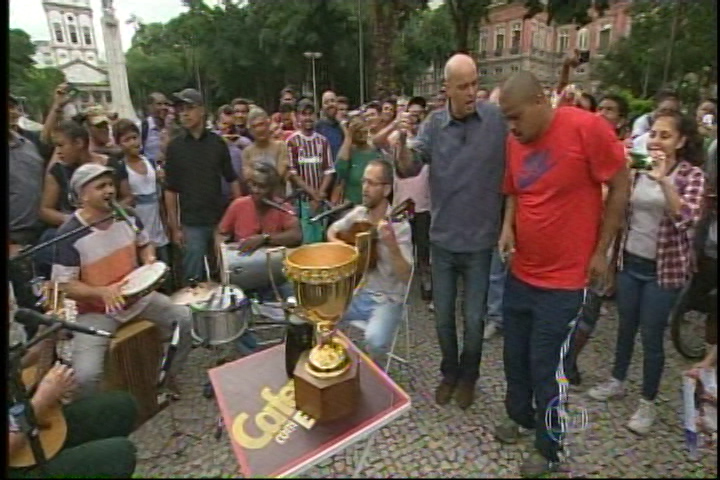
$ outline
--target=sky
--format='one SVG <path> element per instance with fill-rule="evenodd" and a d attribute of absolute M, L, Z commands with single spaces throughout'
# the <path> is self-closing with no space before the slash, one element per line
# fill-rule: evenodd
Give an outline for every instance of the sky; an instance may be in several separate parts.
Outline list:
<path fill-rule="evenodd" d="M 133 13 L 145 23 L 165 22 L 187 10 L 182 5 L 181 0 L 114 0 L 115 12 L 120 24 L 121 37 L 123 49 L 127 50 L 130 46 L 134 30 L 132 26 L 124 23 Z M 49 30 L 41 0 L 9 0 L 10 13 L 9 20 L 10 28 L 18 28 L 27 32 L 33 40 L 50 40 Z M 104 44 L 100 24 L 102 0 L 91 0 L 96 34 L 101 55 L 104 56 Z M 212 0 L 205 0 L 212 5 L 216 3 Z"/>

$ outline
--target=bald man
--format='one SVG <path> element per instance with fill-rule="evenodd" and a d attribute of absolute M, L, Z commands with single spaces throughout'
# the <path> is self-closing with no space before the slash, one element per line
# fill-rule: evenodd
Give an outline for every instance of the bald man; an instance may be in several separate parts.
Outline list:
<path fill-rule="evenodd" d="M 141 121 L 141 144 L 143 154 L 155 165 L 161 157 L 162 149 L 162 133 L 165 126 L 165 122 L 170 104 L 163 93 L 155 92 L 149 95 L 147 105 L 147 110 L 148 116 Z"/>
<path fill-rule="evenodd" d="M 442 379 L 435 393 L 436 404 L 446 405 L 453 397 L 463 410 L 473 403 L 482 354 L 485 309 L 492 250 L 496 246 L 501 224 L 502 200 L 501 188 L 505 161 L 506 126 L 498 107 L 491 102 L 477 102 L 478 77 L 476 65 L 472 58 L 463 54 L 456 54 L 447 63 L 445 69 L 446 106 L 431 113 L 421 126 L 415 138 L 408 143 L 407 134 L 411 129 L 410 119 L 404 113 L 399 126 L 400 133 L 396 156 L 399 176 L 405 177 L 418 175 L 424 164 L 429 164 L 429 179 L 432 195 L 430 236 L 432 264 L 433 298 L 438 336 L 442 354 L 441 369 Z M 464 289 L 464 335 L 462 351 L 459 351 L 455 315 L 456 297 L 460 278 Z"/>
<path fill-rule="evenodd" d="M 560 430 L 556 415 L 546 422 L 546 410 L 557 412 L 558 402 L 565 402 L 567 382 L 560 384 L 557 379 L 565 376 L 561 352 L 562 343 L 570 344 L 573 322 L 582 307 L 584 289 L 590 284 L 599 286 L 605 284 L 608 271 L 607 250 L 620 226 L 629 192 L 628 177 L 623 147 L 607 121 L 589 112 L 573 107 L 552 108 L 538 80 L 528 72 L 518 72 L 506 82 L 500 93 L 500 106 L 510 128 L 504 186 L 506 210 L 498 249 L 503 257 L 512 254 L 503 297 L 504 363 L 507 386 L 505 405 L 510 418 L 496 427 L 495 437 L 503 443 L 516 443 L 521 433 L 520 427 L 536 430 L 535 451 L 522 463 L 522 476 L 538 476 L 556 470 L 558 460 Z M 609 192 L 604 208 L 602 201 L 602 187 L 608 184 Z"/>
<path fill-rule="evenodd" d="M 321 98 L 322 104 L 322 114 L 320 119 L 317 123 L 315 129 L 317 132 L 326 137 L 330 144 L 333 163 L 336 158 L 344 139 L 344 135 L 343 130 L 337 119 L 337 97 L 334 91 L 328 90 L 323 93 Z"/>

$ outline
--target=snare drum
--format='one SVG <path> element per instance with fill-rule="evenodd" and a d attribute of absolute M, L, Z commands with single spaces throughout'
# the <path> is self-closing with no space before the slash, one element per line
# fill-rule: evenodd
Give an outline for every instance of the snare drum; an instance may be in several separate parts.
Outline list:
<path fill-rule="evenodd" d="M 225 286 L 209 283 L 204 283 L 194 287 L 187 287 L 176 293 L 171 298 L 174 303 L 189 306 L 193 315 L 192 336 L 196 341 L 213 346 L 229 343 L 240 337 L 248 327 L 250 322 L 252 313 L 249 300 L 240 288 L 230 285 Z"/>
<path fill-rule="evenodd" d="M 222 273 L 225 282 L 238 287 L 245 291 L 255 290 L 272 287 L 268 274 L 266 249 L 261 248 L 249 254 L 242 254 L 237 249 L 238 243 L 221 244 Z M 278 285 L 287 282 L 283 272 L 283 256 L 279 253 L 271 256 L 270 265 L 274 281 Z"/>
<path fill-rule="evenodd" d="M 163 262 L 157 261 L 151 264 L 144 265 L 134 270 L 123 279 L 121 288 L 121 292 L 126 299 L 135 299 L 143 297 L 158 288 L 162 283 L 170 268 Z"/>

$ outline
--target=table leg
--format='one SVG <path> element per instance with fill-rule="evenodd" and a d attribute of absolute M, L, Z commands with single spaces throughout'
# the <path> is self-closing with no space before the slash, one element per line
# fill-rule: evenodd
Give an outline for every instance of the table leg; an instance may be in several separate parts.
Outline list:
<path fill-rule="evenodd" d="M 367 460 L 368 455 L 374 441 L 377 432 L 370 434 L 370 437 L 366 440 L 365 444 L 360 453 L 360 457 L 355 464 L 352 476 L 351 478 L 360 478 L 359 475 L 363 469 Z"/>

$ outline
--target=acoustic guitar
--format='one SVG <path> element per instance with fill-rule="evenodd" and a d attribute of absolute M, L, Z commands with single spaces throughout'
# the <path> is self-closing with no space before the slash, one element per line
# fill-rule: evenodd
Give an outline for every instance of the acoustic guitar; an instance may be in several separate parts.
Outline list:
<path fill-rule="evenodd" d="M 50 406 L 37 421 L 39 429 L 39 438 L 46 460 L 53 458 L 62 448 L 67 437 L 67 424 L 62 411 L 62 403 L 58 401 L 57 405 Z M 52 338 L 43 345 L 38 363 L 23 370 L 22 375 L 23 384 L 29 392 L 34 392 L 42 379 L 50 370 L 55 359 L 55 350 L 56 338 Z M 9 457 L 9 466 L 13 468 L 31 467 L 37 463 L 28 440 L 23 447 Z M 63 297 L 58 288 L 58 284 L 54 282 L 53 286 L 46 285 L 45 290 L 46 306 L 54 313 L 62 314 Z"/>
<path fill-rule="evenodd" d="M 369 259 L 362 258 L 360 265 L 364 265 L 363 261 L 368 261 L 369 270 L 374 269 L 377 265 L 377 259 L 378 225 L 366 220 L 361 220 L 352 224 L 349 229 L 336 234 L 337 238 L 350 245 L 356 246 L 356 235 L 360 233 L 369 232 L 371 244 L 370 246 Z M 398 222 L 403 220 L 412 218 L 414 214 L 414 203 L 412 199 L 408 199 L 395 206 L 384 219 L 390 222 Z"/>

